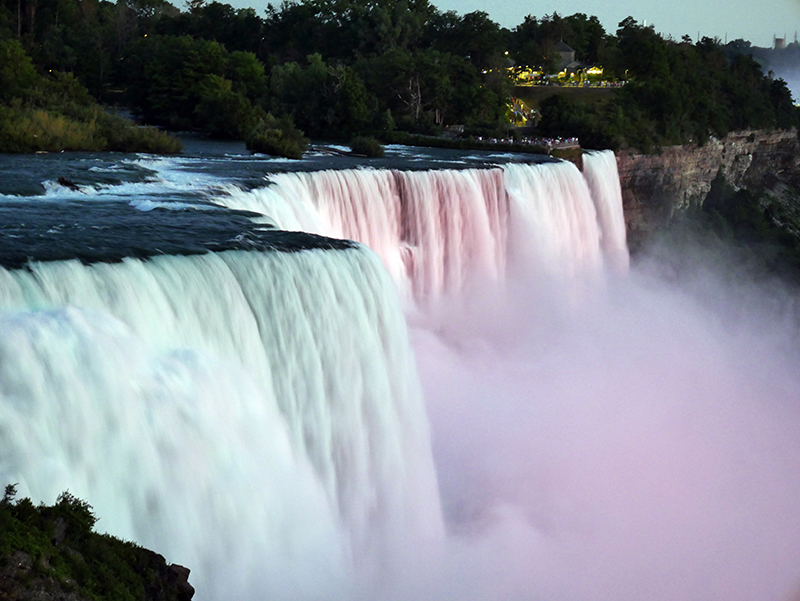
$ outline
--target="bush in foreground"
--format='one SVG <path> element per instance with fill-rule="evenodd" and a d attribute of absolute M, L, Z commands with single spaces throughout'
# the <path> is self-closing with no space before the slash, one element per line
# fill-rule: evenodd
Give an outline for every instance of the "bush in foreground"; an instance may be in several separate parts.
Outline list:
<path fill-rule="evenodd" d="M 154 129 L 138 127 L 130 121 L 107 112 L 93 100 L 86 89 L 72 74 L 55 72 L 45 76 L 38 74 L 21 44 L 15 40 L 0 41 L 0 152 L 17 153 L 44 151 L 56 152 L 61 150 L 143 152 L 165 154 L 180 152 L 182 145 L 178 139 Z"/>

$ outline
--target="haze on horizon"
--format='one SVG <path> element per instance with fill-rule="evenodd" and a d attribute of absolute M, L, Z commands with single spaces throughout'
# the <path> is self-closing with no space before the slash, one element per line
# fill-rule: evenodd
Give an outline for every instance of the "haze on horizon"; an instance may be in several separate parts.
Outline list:
<path fill-rule="evenodd" d="M 758 5 L 750 0 L 730 0 L 721 11 L 721 5 L 713 0 L 676 0 L 667 4 L 656 0 L 622 0 L 612 3 L 601 0 L 497 0 L 490 5 L 481 0 L 432 0 L 432 4 L 442 11 L 450 10 L 463 14 L 480 10 L 488 13 L 491 18 L 502 26 L 511 29 L 522 23 L 526 15 L 541 17 L 555 12 L 564 16 L 580 12 L 598 17 L 607 32 L 614 34 L 619 22 L 629 16 L 653 25 L 658 32 L 678 40 L 685 34 L 696 41 L 697 35 L 731 41 L 740 38 L 751 42 L 754 46 L 772 47 L 774 36 L 787 38 L 787 43 L 794 40 L 796 31 L 800 36 L 800 0 L 776 0 Z M 237 8 L 252 6 L 261 14 L 268 4 L 279 5 L 282 0 L 229 0 L 228 3 Z"/>

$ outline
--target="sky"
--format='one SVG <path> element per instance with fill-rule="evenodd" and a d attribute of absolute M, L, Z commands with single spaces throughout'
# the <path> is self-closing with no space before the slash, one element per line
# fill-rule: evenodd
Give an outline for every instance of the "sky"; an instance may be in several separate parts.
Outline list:
<path fill-rule="evenodd" d="M 502 26 L 512 29 L 523 21 L 526 14 L 540 17 L 556 12 L 564 16 L 580 12 L 598 17 L 608 33 L 614 33 L 620 21 L 630 15 L 640 22 L 655 26 L 656 30 L 666 36 L 670 35 L 678 41 L 686 33 L 695 41 L 698 34 L 702 37 L 719 37 L 722 42 L 740 38 L 750 41 L 754 46 L 773 47 L 773 36 L 787 37 L 787 43 L 794 40 L 796 30 L 800 35 L 800 0 L 768 0 L 762 3 L 751 0 L 730 0 L 724 3 L 717 0 L 617 0 L 613 2 L 606 0 L 495 0 L 491 3 L 481 0 L 431 0 L 432 4 L 443 11 L 454 10 L 461 15 L 478 10 L 486 11 L 491 18 Z M 259 13 L 271 2 L 278 6 L 281 0 L 227 0 L 234 7 L 253 6 Z"/>
<path fill-rule="evenodd" d="M 718 0 L 619 0 L 612 2 L 605 0 L 496 0 L 490 4 L 482 0 L 431 0 L 441 10 L 454 10 L 460 14 L 481 10 L 486 11 L 494 21 L 505 27 L 512 28 L 521 23 L 527 14 L 539 17 L 556 12 L 565 16 L 580 12 L 598 17 L 608 33 L 614 33 L 620 21 L 629 16 L 653 26 L 659 32 L 679 40 L 685 33 L 695 40 L 697 35 L 732 40 L 739 38 L 746 39 L 756 46 L 772 47 L 774 35 L 787 37 L 787 43 L 794 39 L 796 30 L 800 35 L 800 0 L 768 0 L 764 3 L 750 0 L 729 0 L 723 3 Z"/>

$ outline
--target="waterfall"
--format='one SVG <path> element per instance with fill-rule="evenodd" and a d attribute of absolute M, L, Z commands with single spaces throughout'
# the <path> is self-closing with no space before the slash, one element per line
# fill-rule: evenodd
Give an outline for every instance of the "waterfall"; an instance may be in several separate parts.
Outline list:
<path fill-rule="evenodd" d="M 583 169 L 597 213 L 597 218 L 601 233 L 601 246 L 611 267 L 620 272 L 626 272 L 629 266 L 629 256 L 626 239 L 626 227 L 623 211 L 623 205 L 615 154 L 609 151 L 602 152 L 584 152 L 583 157 Z"/>
<path fill-rule="evenodd" d="M 65 489 L 91 503 L 100 519 L 99 529 L 138 542 L 190 567 L 200 599 L 338 599 L 362 572 L 378 574 L 388 565 L 406 569 L 398 554 L 419 555 L 446 540 L 428 422 L 403 309 L 425 311 L 431 301 L 466 296 L 471 286 L 499 287 L 517 269 L 580 276 L 609 264 L 625 269 L 627 260 L 616 167 L 611 153 L 585 154 L 585 175 L 570 163 L 511 164 L 496 168 L 407 172 L 370 169 L 274 174 L 263 188 L 244 190 L 230 186 L 214 202 L 254 212 L 280 228 L 356 240 L 354 248 L 289 252 L 230 251 L 86 265 L 74 260 L 27 264 L 26 268 L 0 272 L 0 480 L 19 483 L 19 494 L 50 503 Z"/>
<path fill-rule="evenodd" d="M 240 592 L 270 589 L 270 582 L 293 582 L 285 588 L 303 596 L 308 570 L 335 574 L 388 550 L 399 541 L 440 539 L 442 528 L 427 423 L 401 308 L 379 260 L 364 248 L 336 252 L 308 251 L 285 253 L 230 252 L 86 266 L 74 261 L 33 264 L 28 270 L 0 271 L 0 479 L 20 483 L 20 493 L 52 501 L 64 489 L 91 501 L 101 519 L 100 528 L 148 546 L 194 568 L 194 580 L 206 598 L 238 598 L 230 576 L 242 579 Z"/>
<path fill-rule="evenodd" d="M 501 169 L 450 170 L 414 172 L 362 169 L 278 174 L 271 176 L 267 187 L 249 191 L 236 190 L 216 200 L 227 207 L 255 211 L 266 216 L 281 229 L 305 231 L 336 238 L 350 239 L 362 242 L 379 254 L 402 296 L 415 298 L 438 297 L 448 292 L 460 290 L 468 278 L 493 281 L 502 278 L 504 271 L 507 208 Z"/>
<path fill-rule="evenodd" d="M 506 165 L 506 187 L 510 198 L 512 218 L 512 249 L 516 263 L 523 269 L 545 270 L 555 274 L 570 274 L 588 269 L 595 270 L 602 265 L 599 225 L 587 184 L 576 167 L 570 163 L 565 162 L 557 164 L 537 165 Z"/>
<path fill-rule="evenodd" d="M 508 164 L 501 168 L 425 171 L 414 172 L 370 169 L 270 174 L 267 186 L 253 190 L 232 190 L 215 200 L 227 207 L 257 212 L 280 229 L 305 231 L 362 242 L 379 254 L 403 297 L 424 306 L 427 300 L 460 293 L 469 283 L 503 282 L 511 255 L 518 264 L 564 274 L 596 270 L 607 261 L 623 270 L 627 267 L 627 251 L 618 177 L 613 152 L 585 153 L 585 178 L 572 163 Z"/>

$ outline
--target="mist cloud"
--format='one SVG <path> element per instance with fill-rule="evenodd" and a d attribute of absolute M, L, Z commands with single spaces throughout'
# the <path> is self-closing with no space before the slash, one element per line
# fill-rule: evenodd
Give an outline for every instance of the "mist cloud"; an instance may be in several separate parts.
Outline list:
<path fill-rule="evenodd" d="M 662 257 L 641 261 L 626 278 L 610 278 L 590 287 L 538 280 L 512 286 L 506 304 L 474 302 L 467 321 L 463 312 L 438 325 L 413 328 L 413 338 L 433 428 L 435 457 L 449 533 L 441 562 L 402 585 L 394 585 L 395 597 L 436 599 L 709 600 L 790 599 L 800 588 L 800 377 L 795 296 L 779 287 L 746 285 L 738 274 L 710 267 L 701 260 L 679 272 Z"/>

